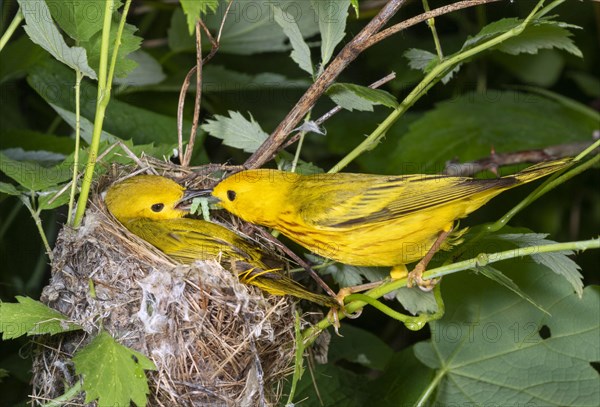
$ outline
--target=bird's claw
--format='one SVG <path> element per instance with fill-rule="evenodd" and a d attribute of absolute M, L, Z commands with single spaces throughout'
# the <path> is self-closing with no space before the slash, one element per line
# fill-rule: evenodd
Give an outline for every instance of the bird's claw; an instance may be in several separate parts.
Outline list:
<path fill-rule="evenodd" d="M 438 279 L 430 279 L 424 280 L 422 277 L 423 272 L 425 271 L 424 267 L 418 264 L 408 275 L 407 280 L 407 287 L 412 287 L 416 284 L 423 292 L 431 292 L 440 280 Z"/>
<path fill-rule="evenodd" d="M 359 310 L 353 313 L 347 313 L 345 309 L 344 298 L 352 293 L 352 287 L 345 287 L 340 290 L 336 296 L 336 299 L 340 306 L 339 308 L 332 308 L 328 314 L 327 318 L 333 327 L 335 332 L 338 336 L 343 337 L 339 332 L 340 325 L 339 312 L 341 311 L 345 318 L 356 319 L 362 314 L 362 309 Z"/>

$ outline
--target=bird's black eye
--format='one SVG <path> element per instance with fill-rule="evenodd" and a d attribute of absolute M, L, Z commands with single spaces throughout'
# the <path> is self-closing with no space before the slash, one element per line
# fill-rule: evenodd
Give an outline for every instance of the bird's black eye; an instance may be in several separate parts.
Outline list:
<path fill-rule="evenodd" d="M 162 211 L 164 207 L 164 204 L 162 203 L 156 203 L 158 204 L 153 204 L 151 207 L 152 211 L 157 212 L 157 213 Z"/>
<path fill-rule="evenodd" d="M 232 190 L 228 190 L 227 192 L 227 196 L 230 201 L 234 201 L 236 197 L 236 192 Z"/>

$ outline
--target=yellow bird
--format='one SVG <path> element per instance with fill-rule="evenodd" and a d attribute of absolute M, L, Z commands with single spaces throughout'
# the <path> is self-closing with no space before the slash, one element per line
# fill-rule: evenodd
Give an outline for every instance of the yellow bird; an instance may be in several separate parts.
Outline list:
<path fill-rule="evenodd" d="M 453 228 L 456 221 L 474 211 L 502 192 L 567 167 L 571 158 L 536 164 L 516 174 L 494 179 L 484 179 L 439 175 L 411 175 L 389 176 L 344 173 L 304 175 L 268 169 L 247 170 L 233 175 L 223 180 L 212 190 L 212 194 L 226 210 L 249 222 L 278 230 L 289 238 L 319 255 L 347 264 L 359 266 L 392 266 L 391 278 L 406 277 L 406 264 L 426 258 L 425 264 L 419 263 L 409 277 L 409 285 L 416 283 L 425 288 L 429 284 L 420 277 L 427 262 Z M 450 238 L 442 248 L 452 246 Z"/>
<path fill-rule="evenodd" d="M 108 189 L 105 199 L 108 210 L 130 231 L 180 263 L 191 263 L 197 260 L 219 259 L 233 271 L 238 273 L 241 283 L 254 285 L 267 292 L 276 295 L 290 295 L 331 307 L 337 306 L 338 302 L 332 297 L 312 293 L 290 278 L 281 273 L 281 269 L 272 270 L 263 263 L 267 255 L 251 242 L 240 235 L 218 224 L 184 217 L 189 213 L 185 203 L 199 193 L 195 191 L 187 191 L 173 180 L 164 177 L 151 175 L 138 175 L 115 184 Z"/>

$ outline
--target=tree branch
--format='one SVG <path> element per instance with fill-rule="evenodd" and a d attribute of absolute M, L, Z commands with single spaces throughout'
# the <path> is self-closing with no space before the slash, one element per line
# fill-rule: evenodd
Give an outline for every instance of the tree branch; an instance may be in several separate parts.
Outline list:
<path fill-rule="evenodd" d="M 447 162 L 443 174 L 455 176 L 470 176 L 488 170 L 496 174 L 499 167 L 510 165 L 525 163 L 536 163 L 552 159 L 575 156 L 593 143 L 592 141 L 589 142 L 576 142 L 551 146 L 540 149 L 529 150 L 525 150 L 509 153 L 497 154 L 493 149 L 489 157 L 469 162 L 461 163 L 454 161 Z"/>

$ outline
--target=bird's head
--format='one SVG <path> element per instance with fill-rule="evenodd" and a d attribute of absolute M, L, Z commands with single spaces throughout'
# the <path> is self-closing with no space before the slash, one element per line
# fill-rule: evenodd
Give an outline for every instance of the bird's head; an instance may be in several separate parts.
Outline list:
<path fill-rule="evenodd" d="M 272 227 L 282 209 L 289 191 L 297 174 L 267 169 L 257 169 L 236 173 L 220 182 L 212 191 L 212 196 L 217 199 L 223 208 L 249 222 Z"/>
<path fill-rule="evenodd" d="M 135 218 L 144 218 L 160 220 L 181 218 L 188 213 L 185 206 L 185 202 L 197 195 L 194 191 L 187 191 L 173 180 L 161 176 L 151 175 L 138 175 L 112 185 L 108 190 L 105 199 L 106 204 L 110 212 L 121 222 Z"/>

